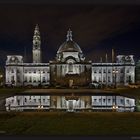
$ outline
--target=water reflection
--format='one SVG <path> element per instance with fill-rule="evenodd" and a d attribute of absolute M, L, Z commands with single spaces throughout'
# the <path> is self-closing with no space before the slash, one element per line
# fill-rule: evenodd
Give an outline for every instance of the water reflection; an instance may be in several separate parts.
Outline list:
<path fill-rule="evenodd" d="M 135 109 L 135 99 L 130 98 L 118 95 L 102 95 L 80 96 L 72 95 L 64 96 L 60 96 L 52 95 L 54 96 L 46 95 L 16 95 L 18 96 L 14 96 L 7 98 L 6 97 L 6 102 L 5 107 L 6 105 L 6 111 L 17 111 L 36 110 L 41 110 L 48 111 L 59 110 L 72 112 L 79 111 L 114 111 L 121 112 L 128 111 L 133 112 Z"/>

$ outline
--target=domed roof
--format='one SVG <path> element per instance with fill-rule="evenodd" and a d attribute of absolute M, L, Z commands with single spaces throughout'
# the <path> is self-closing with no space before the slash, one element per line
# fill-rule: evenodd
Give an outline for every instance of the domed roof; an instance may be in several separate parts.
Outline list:
<path fill-rule="evenodd" d="M 69 28 L 69 31 L 67 31 L 67 39 L 59 48 L 57 52 L 58 53 L 67 52 L 71 52 L 75 51 L 81 53 L 82 53 L 82 51 L 80 47 L 77 43 L 72 40 L 72 32 Z"/>

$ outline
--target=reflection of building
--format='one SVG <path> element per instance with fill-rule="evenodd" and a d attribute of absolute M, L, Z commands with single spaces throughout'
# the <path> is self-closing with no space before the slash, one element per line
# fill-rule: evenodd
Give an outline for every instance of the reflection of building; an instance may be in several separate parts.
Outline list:
<path fill-rule="evenodd" d="M 77 43 L 73 41 L 72 36 L 72 31 L 69 29 L 67 33 L 67 37 L 66 40 L 59 48 L 56 55 L 56 59 L 47 63 L 42 63 L 41 56 L 42 52 L 41 51 L 41 40 L 40 35 L 39 28 L 37 25 L 34 32 L 33 41 L 33 48 L 32 52 L 33 58 L 33 62 L 31 63 L 27 63 L 23 62 L 23 57 L 18 55 L 13 55 L 7 56 L 6 65 L 6 84 L 12 84 L 15 86 L 24 86 L 31 85 L 35 86 L 42 85 L 57 85 L 70 86 L 70 87 L 74 85 L 83 86 L 91 84 L 89 83 L 94 83 L 95 81 L 106 85 L 111 85 L 116 83 L 118 85 L 126 85 L 129 83 L 134 83 L 135 81 L 135 63 L 133 59 L 133 55 L 126 56 L 122 55 L 118 55 L 116 61 L 117 62 L 110 63 L 106 62 L 106 63 L 99 62 L 101 63 L 92 63 L 92 61 L 88 61 L 86 60 L 80 47 Z"/>
<path fill-rule="evenodd" d="M 49 110 L 53 110 L 55 109 L 73 112 L 73 111 L 88 110 L 95 111 L 106 110 L 122 112 L 125 111 L 134 111 L 135 107 L 135 99 L 132 99 L 130 98 L 117 95 L 101 95 L 83 96 L 50 96 L 46 95 L 41 96 L 35 95 L 26 96 L 18 95 L 20 96 L 15 96 L 7 98 L 6 101 L 6 109 L 7 111 L 14 110 L 22 110 L 20 111 L 27 110 L 35 110 L 40 109 Z"/>

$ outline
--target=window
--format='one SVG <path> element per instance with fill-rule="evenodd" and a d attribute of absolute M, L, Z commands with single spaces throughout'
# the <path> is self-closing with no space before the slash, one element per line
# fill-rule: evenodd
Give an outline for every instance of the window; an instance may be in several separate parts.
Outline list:
<path fill-rule="evenodd" d="M 104 68 L 103 72 L 106 73 L 106 70 Z"/>
<path fill-rule="evenodd" d="M 14 73 L 14 69 L 13 70 L 12 68 L 11 73 Z"/>
<path fill-rule="evenodd" d="M 119 71 L 122 73 L 125 71 L 122 69 Z"/>
<path fill-rule="evenodd" d="M 103 99 L 104 104 L 106 100 L 107 99 Z"/>
<path fill-rule="evenodd" d="M 130 103 L 129 100 L 126 100 L 126 103 L 129 104 Z"/>
<path fill-rule="evenodd" d="M 129 73 L 129 69 L 127 69 L 127 73 Z"/>
<path fill-rule="evenodd" d="M 17 103 L 19 106 L 20 104 L 20 100 L 18 98 Z"/>
<path fill-rule="evenodd" d="M 108 73 L 111 73 L 111 70 L 109 68 Z"/>
<path fill-rule="evenodd" d="M 29 80 L 29 82 L 32 82 L 32 77 L 30 75 Z"/>
<path fill-rule="evenodd" d="M 120 101 L 122 105 L 124 102 L 124 100 L 122 99 Z"/>
<path fill-rule="evenodd" d="M 17 82 L 21 83 L 20 82 L 20 78 L 21 77 L 17 76 Z"/>
<path fill-rule="evenodd" d="M 27 73 L 27 70 L 25 70 L 24 73 Z"/>
<path fill-rule="evenodd" d="M 94 73 L 97 73 L 96 69 L 95 71 L 94 69 Z"/>
<path fill-rule="evenodd" d="M 33 82 L 36 82 L 36 77 L 33 77 Z"/>
<path fill-rule="evenodd" d="M 101 73 L 101 70 L 99 70 L 99 73 Z"/>
<path fill-rule="evenodd" d="M 111 101 L 111 99 L 108 99 L 108 103 L 112 102 Z"/>
<path fill-rule="evenodd" d="M 94 102 L 98 101 L 96 100 L 98 99 L 94 99 Z"/>
<path fill-rule="evenodd" d="M 24 77 L 24 82 L 27 82 L 27 76 Z"/>
<path fill-rule="evenodd" d="M 103 76 L 103 82 L 107 81 L 106 80 L 105 76 L 104 78 Z"/>
<path fill-rule="evenodd" d="M 17 73 L 21 73 L 20 72 L 17 68 Z"/>
<path fill-rule="evenodd" d="M 44 76 L 43 78 L 43 82 L 46 82 L 46 80 Z"/>
<path fill-rule="evenodd" d="M 115 99 L 113 99 L 113 103 L 115 103 Z"/>
<path fill-rule="evenodd" d="M 110 76 L 108 76 L 108 82 L 110 82 Z"/>
<path fill-rule="evenodd" d="M 123 83 L 124 81 L 124 76 L 121 76 L 120 78 L 120 82 Z"/>
<path fill-rule="evenodd" d="M 27 102 L 27 99 L 25 97 L 24 101 Z"/>
<path fill-rule="evenodd" d="M 101 102 L 101 99 L 99 99 L 99 102 Z"/>

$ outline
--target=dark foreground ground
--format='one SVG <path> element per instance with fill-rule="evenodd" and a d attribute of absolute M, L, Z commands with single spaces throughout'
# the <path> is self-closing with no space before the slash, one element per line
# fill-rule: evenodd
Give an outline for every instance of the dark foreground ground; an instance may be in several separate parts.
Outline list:
<path fill-rule="evenodd" d="M 119 135 L 125 136 L 130 135 L 140 135 L 140 113 L 130 113 L 104 112 L 80 113 L 48 112 L 35 112 L 13 113 L 2 113 L 1 111 L 0 116 L 0 133 L 4 135 L 87 135 Z"/>

